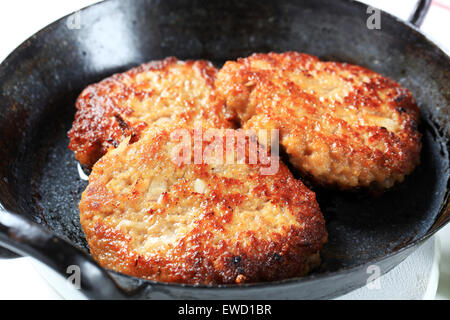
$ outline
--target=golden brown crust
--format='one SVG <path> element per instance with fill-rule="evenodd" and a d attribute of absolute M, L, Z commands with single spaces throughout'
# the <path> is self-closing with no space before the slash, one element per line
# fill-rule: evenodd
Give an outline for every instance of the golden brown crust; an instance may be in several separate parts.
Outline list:
<path fill-rule="evenodd" d="M 294 166 L 320 184 L 329 186 L 336 185 L 344 189 L 359 187 L 377 187 L 388 188 L 403 180 L 406 175 L 411 173 L 420 160 L 421 136 L 417 129 L 419 118 L 419 110 L 415 101 L 410 92 L 393 81 L 376 73 L 361 67 L 344 63 L 330 62 L 321 62 L 315 57 L 294 52 L 279 54 L 255 54 L 247 58 L 227 62 L 219 72 L 216 81 L 217 92 L 225 99 L 227 105 L 241 121 L 244 128 L 249 129 L 271 128 L 280 130 L 280 143 L 287 153 Z"/>
<path fill-rule="evenodd" d="M 169 129 L 153 128 L 144 132 L 138 142 L 129 145 L 126 139 L 117 149 L 112 149 L 94 165 L 88 186 L 82 196 L 80 207 L 81 222 L 93 256 L 102 266 L 135 276 L 160 281 L 199 284 L 218 284 L 269 281 L 305 275 L 310 269 L 319 263 L 319 251 L 326 239 L 325 223 L 313 192 L 307 189 L 300 181 L 296 180 L 281 162 L 277 174 L 264 176 L 260 172 L 261 164 L 174 164 L 172 156 L 178 142 L 172 141 Z M 209 143 L 204 142 L 203 151 Z"/>
<path fill-rule="evenodd" d="M 116 147 L 126 137 L 131 136 L 133 141 L 137 140 L 141 132 L 150 125 L 175 125 L 192 127 L 195 123 L 207 127 L 215 127 L 220 128 L 231 127 L 231 123 L 226 119 L 223 102 L 216 97 L 214 83 L 217 70 L 210 62 L 202 60 L 192 61 L 180 61 L 175 58 L 171 57 L 160 61 L 154 61 L 132 69 L 124 73 L 114 75 L 98 83 L 88 86 L 81 94 L 77 100 L 76 105 L 77 111 L 72 129 L 68 133 L 70 140 L 69 148 L 74 151 L 76 159 L 85 166 L 90 167 L 111 147 Z"/>

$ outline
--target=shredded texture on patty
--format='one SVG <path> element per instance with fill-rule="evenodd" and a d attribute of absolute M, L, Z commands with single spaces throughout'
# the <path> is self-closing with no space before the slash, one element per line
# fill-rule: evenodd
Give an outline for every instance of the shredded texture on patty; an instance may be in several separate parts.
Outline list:
<path fill-rule="evenodd" d="M 314 193 L 293 177 L 289 170 L 281 162 L 278 172 L 273 175 L 260 175 L 261 163 L 249 165 L 247 152 L 245 164 L 223 164 L 219 161 L 198 164 L 190 163 L 175 164 L 173 155 L 179 143 L 170 134 L 173 130 L 152 128 L 143 132 L 140 140 L 132 144 L 126 139 L 115 149 L 111 149 L 94 166 L 79 206 L 81 222 L 93 256 L 102 266 L 127 274 L 153 280 L 197 284 L 226 284 L 275 280 L 305 275 L 312 268 L 319 264 L 319 251 L 327 237 L 324 221 Z M 200 148 L 204 149 L 211 143 L 203 141 Z M 221 150 L 214 154 L 220 159 Z"/>
<path fill-rule="evenodd" d="M 419 120 L 419 109 L 410 92 L 393 81 L 365 68 L 345 63 L 323 62 L 312 56 L 293 52 L 281 53 L 255 54 L 250 57 L 227 62 L 217 75 L 216 86 L 218 92 L 245 129 L 278 129 L 280 133 L 280 143 L 295 168 L 319 184 L 327 186 L 337 186 L 343 189 L 362 187 L 388 188 L 399 182 L 417 166 L 420 160 L 421 136 L 417 128 Z"/>
<path fill-rule="evenodd" d="M 90 167 L 112 147 L 116 147 L 125 137 L 132 136 L 132 142 L 138 140 L 141 132 L 149 126 L 181 126 L 192 127 L 196 126 L 222 128 L 231 127 L 224 110 L 224 102 L 216 97 L 214 85 L 217 70 L 210 62 L 202 60 L 192 61 L 180 61 L 172 57 L 161 61 L 154 61 L 140 66 L 123 73 L 114 75 L 98 83 L 88 86 L 81 94 L 77 100 L 76 105 L 77 110 L 74 123 L 68 134 L 70 139 L 69 148 L 74 151 L 76 159 L 85 166 Z"/>

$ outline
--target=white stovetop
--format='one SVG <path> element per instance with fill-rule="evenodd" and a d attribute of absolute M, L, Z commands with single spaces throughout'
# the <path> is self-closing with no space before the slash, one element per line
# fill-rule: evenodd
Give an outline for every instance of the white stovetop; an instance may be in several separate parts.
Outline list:
<path fill-rule="evenodd" d="M 431 239 L 393 270 L 381 278 L 379 289 L 362 288 L 340 298 L 348 299 L 450 299 L 450 226 L 448 226 L 438 233 L 438 237 Z M 30 0 L 3 0 L 0 4 L 0 62 L 22 42 L 30 36 L 53 21 L 67 14 L 98 1 L 99 0 L 42 0 L 38 1 Z M 10 259 L 0 259 L 0 299 L 59 299 L 63 298 L 40 276 L 29 258 Z M 450 38 L 448 34 L 450 27 L 450 0 L 434 0 L 431 8 L 421 29 L 450 53 Z M 408 18 L 410 12 L 414 6 L 416 0 L 365 0 L 364 2 L 383 9 L 403 19 Z M 438 285 L 438 264 L 440 269 L 439 289 L 436 296 L 436 289 Z"/>

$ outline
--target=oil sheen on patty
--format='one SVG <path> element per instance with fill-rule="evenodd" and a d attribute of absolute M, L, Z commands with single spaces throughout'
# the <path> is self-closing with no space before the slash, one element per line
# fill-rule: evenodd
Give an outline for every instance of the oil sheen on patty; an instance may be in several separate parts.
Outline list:
<path fill-rule="evenodd" d="M 344 189 L 367 188 L 386 189 L 403 180 L 420 163 L 421 135 L 418 131 L 419 109 L 413 97 L 409 91 L 390 79 L 365 68 L 345 63 L 323 62 L 312 56 L 294 52 L 281 53 L 255 54 L 249 57 L 227 62 L 217 75 L 216 86 L 219 95 L 226 100 L 227 107 L 238 119 L 244 129 L 279 129 L 280 144 L 292 164 L 300 173 L 321 185 L 337 187 Z"/>
<path fill-rule="evenodd" d="M 120 74 L 116 74 L 86 88 L 77 99 L 76 106 L 77 110 L 74 123 L 68 134 L 70 141 L 69 147 L 75 154 L 76 159 L 83 165 L 90 168 L 110 147 L 116 147 L 126 137 L 131 136 L 131 142 L 137 141 L 142 131 L 150 126 L 173 126 L 229 128 L 231 124 L 224 113 L 224 102 L 216 97 L 214 85 L 215 78 L 218 70 L 208 61 L 200 60 L 179 61 L 175 58 L 171 57 L 160 61 L 153 61 Z"/>
<path fill-rule="evenodd" d="M 324 220 L 314 193 L 293 177 L 287 167 L 280 162 L 277 173 L 266 175 L 261 174 L 262 163 L 249 164 L 248 151 L 243 162 L 223 163 L 220 159 L 221 149 L 212 155 L 207 162 L 185 161 L 181 163 L 174 161 L 180 142 L 172 137 L 174 130 L 154 127 L 145 131 L 137 142 L 130 144 L 127 137 L 118 147 L 110 149 L 94 166 L 80 203 L 80 218 L 92 255 L 102 266 L 130 275 L 158 281 L 197 284 L 228 284 L 270 281 L 305 275 L 320 262 L 319 252 L 327 237 Z M 204 152 L 211 142 L 201 142 L 200 148 Z"/>

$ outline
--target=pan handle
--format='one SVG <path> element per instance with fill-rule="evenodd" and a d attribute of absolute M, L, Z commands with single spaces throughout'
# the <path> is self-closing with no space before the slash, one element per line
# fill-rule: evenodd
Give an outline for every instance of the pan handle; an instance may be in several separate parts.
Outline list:
<path fill-rule="evenodd" d="M 416 6 L 413 12 L 410 17 L 409 16 L 408 22 L 419 28 L 422 25 L 423 21 L 427 14 L 432 2 L 432 0 L 421 0 L 417 1 Z"/>
<path fill-rule="evenodd" d="M 126 299 L 130 294 L 123 290 L 112 277 L 91 258 L 83 252 L 44 228 L 38 224 L 30 221 L 18 215 L 2 209 L 0 212 L 0 245 L 20 255 L 34 258 L 43 263 L 58 273 L 64 281 L 73 276 L 79 277 L 78 279 L 72 278 L 72 283 L 77 283 L 82 296 L 91 299 Z M 75 286 L 72 290 L 77 290 Z"/>

